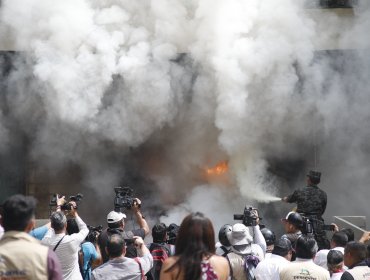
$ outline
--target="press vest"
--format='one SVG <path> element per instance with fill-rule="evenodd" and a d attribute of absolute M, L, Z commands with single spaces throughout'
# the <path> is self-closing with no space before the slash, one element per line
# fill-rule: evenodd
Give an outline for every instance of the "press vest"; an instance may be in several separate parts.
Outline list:
<path fill-rule="evenodd" d="M 360 266 L 356 266 L 353 268 L 346 271 L 347 272 L 352 275 L 354 279 L 358 280 L 363 279 L 370 279 L 370 269 L 368 266 L 362 265 Z"/>
<path fill-rule="evenodd" d="M 5 233 L 0 241 L 0 279 L 15 279 L 19 280 L 32 279 L 39 280 L 48 279 L 47 261 L 48 253 L 48 248 L 40 244 L 39 241 L 32 237 L 27 232 L 9 231 Z"/>

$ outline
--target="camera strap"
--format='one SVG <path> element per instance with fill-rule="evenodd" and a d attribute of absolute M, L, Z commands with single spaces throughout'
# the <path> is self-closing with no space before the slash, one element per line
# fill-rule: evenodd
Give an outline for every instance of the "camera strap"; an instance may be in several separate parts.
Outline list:
<path fill-rule="evenodd" d="M 143 280 L 147 278 L 145 278 L 144 269 L 143 271 L 141 263 L 138 257 L 137 257 L 133 259 L 138 263 L 140 269 L 141 275 L 141 279 Z"/>
<path fill-rule="evenodd" d="M 64 239 L 65 235 L 58 241 L 58 242 L 53 249 L 53 251 L 56 251 L 57 247 L 58 247 L 63 239 Z"/>

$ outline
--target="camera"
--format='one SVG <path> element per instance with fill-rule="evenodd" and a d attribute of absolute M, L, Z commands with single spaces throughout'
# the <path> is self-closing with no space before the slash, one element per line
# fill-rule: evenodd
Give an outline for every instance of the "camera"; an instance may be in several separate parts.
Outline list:
<path fill-rule="evenodd" d="M 64 211 L 68 210 L 72 210 L 72 208 L 77 209 L 77 204 L 75 207 L 69 202 L 74 201 L 77 203 L 77 202 L 82 200 L 83 196 L 81 193 L 78 193 L 78 194 L 74 196 L 70 196 L 68 201 L 61 205 L 61 210 Z M 50 201 L 49 206 L 56 206 L 57 204 L 57 198 L 58 194 L 53 194 L 53 195 Z M 59 195 L 59 197 L 63 197 L 61 196 Z"/>
<path fill-rule="evenodd" d="M 128 187 L 118 187 L 114 188 L 116 196 L 115 195 L 114 203 L 114 207 L 115 211 L 120 212 L 120 209 L 123 208 L 128 210 L 131 209 L 134 204 L 136 200 L 133 196 L 133 189 L 132 189 Z"/>
<path fill-rule="evenodd" d="M 97 226 L 95 227 L 88 225 L 89 232 L 86 238 L 86 240 L 94 244 L 98 243 L 97 242 L 97 239 L 99 235 L 102 231 L 103 229 L 102 225 Z"/>
<path fill-rule="evenodd" d="M 234 220 L 242 220 L 242 223 L 246 226 L 255 226 L 259 223 L 257 223 L 258 215 L 258 209 L 251 206 L 246 206 L 244 209 L 244 210 L 243 214 L 234 214 Z"/>

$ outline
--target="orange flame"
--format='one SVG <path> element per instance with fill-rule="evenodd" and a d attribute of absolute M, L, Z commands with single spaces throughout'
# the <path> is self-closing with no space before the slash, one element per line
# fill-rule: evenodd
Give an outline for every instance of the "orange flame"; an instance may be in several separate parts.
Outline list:
<path fill-rule="evenodd" d="M 207 175 L 222 175 L 228 172 L 228 162 L 226 161 L 222 161 L 213 167 L 205 169 Z"/>

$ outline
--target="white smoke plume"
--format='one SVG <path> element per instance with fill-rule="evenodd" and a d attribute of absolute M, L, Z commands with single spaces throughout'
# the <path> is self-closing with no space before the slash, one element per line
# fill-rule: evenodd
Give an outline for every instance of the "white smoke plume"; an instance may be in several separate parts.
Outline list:
<path fill-rule="evenodd" d="M 368 57 L 369 39 L 365 34 L 369 27 L 369 5 L 365 4 L 352 11 L 353 15 L 345 19 L 333 13 L 315 18 L 315 10 L 307 9 L 302 1 L 285 0 L 217 1 L 204 0 L 178 1 L 163 0 L 119 1 L 68 0 L 64 2 L 3 0 L 0 7 L 1 37 L 4 42 L 22 53 L 21 59 L 13 59 L 14 68 L 2 81 L 8 93 L 0 112 L 0 152 L 11 145 L 11 138 L 16 136 L 9 131 L 10 120 L 26 139 L 27 160 L 39 174 L 39 181 L 46 173 L 50 185 L 66 185 L 66 177 L 71 177 L 68 192 L 86 192 L 98 199 L 107 212 L 112 206 L 113 188 L 129 178 L 142 196 L 153 195 L 144 202 L 170 210 L 162 220 L 179 223 L 188 211 L 203 211 L 214 219 L 217 227 L 233 213 L 241 212 L 244 205 L 273 201 L 304 184 L 304 175 L 308 168 L 317 168 L 323 172 L 322 186 L 329 194 L 327 218 L 335 214 L 364 214 L 361 206 L 366 205 L 367 177 L 369 163 L 368 128 L 369 81 L 370 65 Z M 212 182 L 203 176 L 204 168 L 228 160 L 229 182 Z M 316 50 L 328 50 L 322 42 L 335 41 L 337 49 L 353 49 L 345 54 Z M 339 207 L 348 194 L 360 202 L 342 211 Z M 272 208 L 277 207 L 283 217 L 288 207 L 274 202 Z M 76 168 L 78 175 L 69 174 L 71 166 Z M 67 190 L 49 187 L 48 192 Z M 89 209 L 96 214 L 101 214 L 102 209 Z M 346 28 L 337 29 L 343 19 Z M 348 185 L 354 186 L 355 192 L 349 190 Z"/>

